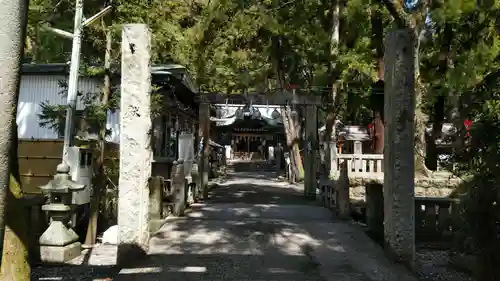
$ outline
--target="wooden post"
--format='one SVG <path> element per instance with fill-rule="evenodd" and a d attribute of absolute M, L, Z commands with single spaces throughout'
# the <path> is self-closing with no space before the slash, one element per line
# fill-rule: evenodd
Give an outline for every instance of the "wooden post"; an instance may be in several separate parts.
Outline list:
<path fill-rule="evenodd" d="M 149 192 L 148 183 L 151 173 L 153 156 L 150 135 L 152 127 L 150 106 L 151 82 L 150 64 L 151 50 L 151 40 L 149 28 L 144 24 L 127 24 L 123 26 L 122 39 L 120 124 L 120 164 L 118 210 L 119 243 L 117 264 L 123 264 L 130 261 L 130 257 L 146 253 L 148 249 L 149 235 Z"/>
<path fill-rule="evenodd" d="M 415 40 L 413 32 L 408 29 L 398 29 L 390 32 L 386 35 L 385 50 L 385 119 L 384 179 L 384 226 L 386 249 L 396 260 L 413 267 L 415 258 L 414 208 L 414 173 L 415 169 L 414 154 L 414 142 L 415 88 L 414 66 L 415 46 Z"/>
<path fill-rule="evenodd" d="M 316 196 L 316 186 L 317 188 L 316 179 L 317 162 L 316 153 L 318 148 L 317 129 L 317 109 L 316 105 L 306 105 L 306 122 L 305 126 L 306 138 L 307 141 L 305 150 L 306 149 L 304 157 L 305 165 L 304 164 L 305 172 L 305 177 L 304 194 L 306 197 L 315 198 Z"/>
<path fill-rule="evenodd" d="M 209 165 L 210 149 L 209 145 L 210 135 L 210 108 L 208 103 L 201 103 L 199 106 L 199 135 L 202 140 L 202 152 L 199 158 L 200 162 L 199 162 L 198 166 L 200 181 L 200 188 L 202 192 L 204 200 L 208 199 L 208 183 Z"/>
<path fill-rule="evenodd" d="M 382 239 L 384 234 L 383 224 L 384 218 L 383 188 L 383 185 L 378 183 L 367 183 L 366 186 L 366 220 L 369 232 L 378 239 Z"/>
<path fill-rule="evenodd" d="M 280 142 L 278 142 L 275 149 L 275 154 L 276 172 L 276 176 L 279 177 L 282 175 L 282 169 L 283 155 L 282 146 Z"/>

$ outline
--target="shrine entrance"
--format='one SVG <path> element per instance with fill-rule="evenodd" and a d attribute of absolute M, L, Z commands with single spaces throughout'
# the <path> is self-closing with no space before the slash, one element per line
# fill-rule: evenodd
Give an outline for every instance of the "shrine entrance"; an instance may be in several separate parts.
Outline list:
<path fill-rule="evenodd" d="M 216 120 L 218 142 L 225 146 L 226 152 L 226 159 L 229 161 L 263 161 L 274 162 L 275 156 L 275 148 L 284 143 L 285 139 L 285 133 L 280 111 L 279 106 L 265 105 L 254 105 L 250 103 L 248 104 L 216 104 Z"/>

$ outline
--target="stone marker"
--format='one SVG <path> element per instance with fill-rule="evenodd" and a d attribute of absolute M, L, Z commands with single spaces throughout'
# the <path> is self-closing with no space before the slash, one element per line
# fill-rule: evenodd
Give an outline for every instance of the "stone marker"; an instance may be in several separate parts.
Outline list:
<path fill-rule="evenodd" d="M 185 211 L 186 205 L 186 181 L 184 164 L 182 160 L 178 161 L 174 161 L 174 165 L 172 169 L 172 175 L 171 177 L 172 181 L 171 183 L 174 197 L 173 215 L 178 217 L 183 216 Z"/>
<path fill-rule="evenodd" d="M 149 198 L 150 202 L 149 209 L 149 229 L 150 233 L 154 233 L 160 228 L 163 223 L 162 219 L 163 211 L 163 192 L 164 178 L 159 176 L 155 176 L 150 178 L 149 185 Z"/>
<path fill-rule="evenodd" d="M 199 107 L 199 135 L 202 142 L 202 148 L 201 155 L 199 155 L 199 162 L 198 166 L 200 181 L 199 179 L 200 185 L 198 188 L 202 191 L 202 195 L 204 200 L 208 199 L 209 162 L 210 150 L 209 146 L 210 136 L 210 109 L 208 103 L 201 103 Z"/>
<path fill-rule="evenodd" d="M 414 120 L 415 105 L 414 48 L 414 37 L 412 31 L 405 29 L 398 29 L 388 33 L 386 37 L 384 62 L 385 66 L 385 119 L 384 178 L 384 238 L 388 253 L 398 261 L 413 267 L 415 255 L 414 212 Z"/>
<path fill-rule="evenodd" d="M 150 141 L 152 126 L 150 114 L 151 74 L 150 70 L 151 42 L 150 32 L 146 24 L 127 24 L 123 26 L 122 39 L 121 90 L 120 117 L 120 165 L 118 211 L 119 241 L 117 264 L 136 258 L 134 254 L 147 251 L 148 247 L 149 233 L 148 225 L 149 221 L 149 192 L 148 183 L 151 173 L 153 156 Z"/>

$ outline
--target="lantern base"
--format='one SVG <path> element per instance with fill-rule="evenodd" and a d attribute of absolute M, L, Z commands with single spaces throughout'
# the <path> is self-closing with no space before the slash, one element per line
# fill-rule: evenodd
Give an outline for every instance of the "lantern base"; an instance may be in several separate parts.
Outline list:
<path fill-rule="evenodd" d="M 76 258 L 81 255 L 81 242 L 75 242 L 65 246 L 40 246 L 40 257 L 42 262 L 53 263 L 63 263 L 70 260 Z"/>

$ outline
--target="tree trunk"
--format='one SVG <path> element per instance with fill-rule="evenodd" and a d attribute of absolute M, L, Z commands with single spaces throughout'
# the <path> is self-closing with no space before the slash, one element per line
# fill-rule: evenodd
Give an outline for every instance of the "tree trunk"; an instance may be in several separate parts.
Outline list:
<path fill-rule="evenodd" d="M 436 140 L 441 134 L 444 120 L 444 114 L 445 102 L 446 96 L 440 92 L 434 104 L 434 113 L 432 133 L 429 138 L 427 143 L 428 147 L 428 152 L 426 164 L 432 170 L 437 170 L 438 166 L 438 154 Z M 446 23 L 444 29 L 442 41 L 441 43 L 439 60 L 437 68 L 437 72 L 444 81 L 449 64 L 449 55 L 451 44 L 453 37 L 453 31 L 450 23 Z M 449 89 L 449 94 L 453 95 L 454 91 Z"/>
<path fill-rule="evenodd" d="M 0 249 L 4 249 L 4 237 L 6 210 L 6 199 L 9 192 L 10 172 L 15 164 L 8 156 L 12 157 L 12 146 L 15 141 L 14 136 L 17 136 L 16 123 L 16 113 L 18 98 L 20 78 L 20 67 L 22 60 L 25 40 L 28 6 L 28 2 L 21 0 L 6 0 L 2 2 L 2 9 L 0 9 L 0 33 L 3 40 L 0 40 L 0 75 L 1 79 L 0 88 L 0 193 Z M 14 267 L 21 266 L 25 263 L 18 264 L 9 264 L 9 260 L 0 263 L 5 267 L 11 266 Z M 11 257 L 14 258 L 25 259 L 26 257 L 17 254 Z M 6 250 L 11 248 L 11 244 L 6 244 Z M 10 239 L 11 232 L 7 231 Z M 13 219 L 22 220 L 22 217 Z M 17 280 L 15 279 L 6 279 L 9 280 Z"/>
<path fill-rule="evenodd" d="M 427 137 L 427 150 L 426 165 L 429 169 L 434 171 L 438 169 L 438 154 L 436 142 L 437 138 L 441 135 L 443 122 L 444 118 L 444 97 L 441 93 L 440 95 L 436 97 L 436 100 L 433 107 L 434 112 L 433 117 L 433 121 L 432 130 L 431 134 Z"/>
<path fill-rule="evenodd" d="M 373 151 L 377 154 L 383 154 L 384 144 L 384 95 L 379 95 L 380 85 L 383 85 L 384 77 L 384 30 L 382 12 L 381 14 L 380 0 L 372 0 L 371 5 L 371 13 L 370 17 L 372 33 L 371 36 L 371 44 L 372 50 L 375 50 L 374 54 L 374 65 L 377 75 L 377 80 L 373 87 L 375 95 L 372 98 L 373 126 L 372 139 Z"/>
<path fill-rule="evenodd" d="M 330 103 L 330 109 L 327 115 L 325 122 L 325 134 L 327 143 L 330 143 L 330 141 L 334 140 L 336 134 L 335 129 L 335 120 L 338 114 L 339 100 L 338 89 L 339 91 L 338 70 L 338 65 L 337 63 L 339 50 L 340 36 L 340 0 L 334 0 L 332 6 L 332 21 L 330 43 L 330 53 L 331 59 L 329 67 L 330 73 L 332 77 L 332 85 L 330 95 L 328 98 L 328 102 Z"/>
<path fill-rule="evenodd" d="M 283 122 L 285 129 L 285 133 L 291 162 L 294 179 L 296 181 L 302 181 L 304 177 L 304 172 L 302 160 L 300 154 L 299 141 L 300 137 L 297 133 L 297 120 L 292 115 L 292 110 L 290 106 L 286 106 L 282 113 L 283 118 Z M 283 93 L 284 89 L 285 80 L 283 71 L 281 65 L 281 50 L 280 46 L 279 37 L 275 36 L 272 39 L 274 57 L 273 58 L 276 77 L 276 82 L 279 93 Z"/>
<path fill-rule="evenodd" d="M 294 181 L 299 182 L 304 179 L 304 170 L 302 161 L 300 153 L 299 142 L 298 144 L 299 137 L 295 126 L 296 122 L 292 116 L 292 111 L 290 106 L 286 106 L 282 112 L 286 136 L 287 146 L 289 150 L 289 154 L 291 159 L 292 168 L 294 179 Z"/>
<path fill-rule="evenodd" d="M 426 154 L 426 149 L 425 132 L 426 124 L 428 120 L 428 116 L 423 111 L 423 93 L 424 89 L 420 79 L 420 69 L 419 65 L 420 59 L 419 53 L 420 49 L 420 31 L 416 31 L 419 29 L 415 29 L 415 41 L 416 41 L 415 48 L 415 100 L 416 104 L 415 111 L 415 173 L 426 177 L 430 175 L 430 172 L 427 168 L 425 164 Z"/>
<path fill-rule="evenodd" d="M 420 61 L 419 53 L 420 49 L 421 33 L 421 27 L 425 24 L 424 14 L 420 12 L 411 14 L 406 13 L 398 0 L 384 0 L 386 1 L 381 1 L 392 16 L 398 27 L 411 29 L 415 37 L 415 75 L 415 103 L 416 101 L 415 115 L 415 173 L 424 176 L 429 176 L 430 172 L 425 165 L 426 152 L 425 131 L 426 122 L 428 121 L 428 116 L 423 111 L 423 105 L 422 100 L 424 88 L 421 82 L 419 65 Z M 425 9 L 421 7 L 420 11 L 425 11 Z"/>
<path fill-rule="evenodd" d="M 382 14 L 380 10 L 380 0 L 372 0 L 371 9 L 371 22 L 372 34 L 371 41 L 372 49 L 375 50 L 374 58 L 375 60 L 375 67 L 377 74 L 377 80 L 384 81 L 384 60 L 383 62 L 384 57 L 383 40 L 384 33 L 383 19 Z"/>
<path fill-rule="evenodd" d="M 0 272 L 0 280 L 5 281 L 15 281 L 30 280 L 30 270 L 28 246 L 29 246 L 28 232 L 28 223 L 26 218 L 29 217 L 22 201 L 23 197 L 23 193 L 20 185 L 19 176 L 19 170 L 17 152 L 17 128 L 14 129 L 11 135 L 13 140 L 11 152 L 11 161 L 12 165 L 9 183 L 9 192 L 7 193 L 6 224 L 4 240 L 4 246 L 2 256 L 2 264 Z"/>
<path fill-rule="evenodd" d="M 94 166 L 96 173 L 95 182 L 90 207 L 90 213 L 88 226 L 84 245 L 90 247 L 96 244 L 98 219 L 99 215 L 100 195 L 102 190 L 106 188 L 106 178 L 104 168 L 105 149 L 106 139 L 105 141 L 106 133 L 106 120 L 104 120 L 99 129 L 98 144 L 98 150 L 99 156 L 95 159 L 97 160 Z M 106 108 L 109 100 L 111 89 L 110 73 L 112 44 L 112 35 L 110 30 L 106 27 L 106 42 L 105 59 L 104 63 L 105 71 L 101 102 L 101 107 Z"/>
<path fill-rule="evenodd" d="M 331 19 L 330 56 L 330 60 L 328 65 L 329 73 L 331 80 L 331 88 L 330 95 L 326 97 L 327 107 L 327 111 L 325 123 L 325 131 L 324 140 L 326 144 L 326 153 L 325 162 L 323 165 L 328 171 L 328 175 L 332 176 L 334 173 L 332 165 L 333 161 L 334 161 L 332 151 L 336 151 L 337 147 L 336 138 L 337 134 L 335 124 L 340 108 L 340 96 L 338 92 L 340 87 L 338 79 L 339 75 L 338 62 L 337 63 L 338 58 L 340 39 L 340 0 L 333 0 L 331 8 Z"/>

